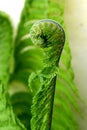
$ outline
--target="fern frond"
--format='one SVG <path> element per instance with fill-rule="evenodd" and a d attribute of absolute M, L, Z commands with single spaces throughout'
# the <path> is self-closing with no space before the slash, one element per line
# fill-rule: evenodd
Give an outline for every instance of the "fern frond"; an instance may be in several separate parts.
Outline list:
<path fill-rule="evenodd" d="M 10 60 L 13 40 L 13 36 L 12 36 L 13 34 L 12 29 L 13 31 L 11 23 L 8 17 L 9 16 L 4 13 L 5 12 L 0 12 L 0 130 L 25 130 L 24 126 L 22 126 L 22 125 L 19 121 L 15 116 L 12 109 L 10 102 L 9 103 L 8 88 L 9 76 L 10 74 L 9 75 L 10 69 L 9 71 L 10 64 Z"/>
<path fill-rule="evenodd" d="M 12 76 L 12 79 L 10 80 L 17 80 L 22 82 L 26 85 L 28 85 L 27 82 L 28 76 L 29 76 L 31 72 L 35 71 L 40 68 L 42 68 L 42 63 L 41 58 L 43 54 L 42 53 L 39 48 L 34 47 L 30 39 L 29 33 L 30 29 L 33 24 L 37 19 L 41 19 L 46 17 L 46 12 L 44 12 L 44 9 L 48 8 L 47 7 L 46 3 L 47 4 L 46 0 L 38 0 L 40 1 L 36 0 L 26 0 L 24 6 L 21 16 L 20 21 L 18 28 L 18 29 L 15 42 L 15 49 L 14 53 L 15 63 L 15 67 L 14 72 Z"/>
<path fill-rule="evenodd" d="M 57 72 L 57 67 L 60 57 L 62 49 L 64 44 L 65 38 L 64 32 L 62 28 L 59 24 L 54 21 L 47 19 L 48 20 L 44 20 L 36 22 L 31 29 L 30 34 L 31 38 L 34 43 L 35 44 L 39 46 L 43 49 L 44 53 L 44 66 L 42 70 L 38 73 L 38 76 L 40 84 L 41 85 L 39 89 L 35 95 L 33 99 L 33 104 L 31 108 L 32 115 L 31 124 L 31 129 L 34 130 L 50 130 L 51 128 L 52 113 L 54 97 L 55 92 L 55 88 Z M 33 82 L 33 79 L 32 81 L 29 82 Z"/>
<path fill-rule="evenodd" d="M 12 73 L 10 81 L 12 82 L 13 81 L 24 83 L 22 84 L 26 86 L 28 85 L 28 78 L 31 72 L 38 70 L 40 68 L 42 68 L 43 64 L 41 59 L 43 55 L 42 51 L 38 48 L 34 46 L 33 45 L 29 35 L 30 29 L 33 24 L 36 20 L 37 19 L 41 19 L 46 17 L 46 12 L 43 10 L 47 8 L 46 3 L 47 3 L 46 0 L 25 0 L 24 8 L 23 8 L 20 19 L 20 23 L 19 23 L 17 32 L 15 41 L 14 58 L 15 62 L 13 75 Z M 15 109 L 17 108 L 14 105 L 13 100 L 12 101 L 12 102 L 15 114 L 16 114 L 19 118 L 23 116 L 22 120 L 26 120 L 25 119 L 22 112 L 19 117 L 19 115 Z M 21 106 L 19 105 L 19 108 L 18 108 L 20 111 L 24 111 L 25 113 L 25 110 L 21 108 Z M 18 103 L 20 104 L 20 102 L 19 97 L 18 99 Z M 31 104 L 28 104 L 28 105 L 30 109 Z M 32 96 L 30 96 L 30 100 L 32 100 Z M 29 116 L 28 112 L 27 114 L 26 112 L 27 116 Z M 29 93 L 31 95 L 30 90 Z M 37 11 L 37 15 L 36 13 Z M 31 118 L 31 115 L 30 116 Z"/>

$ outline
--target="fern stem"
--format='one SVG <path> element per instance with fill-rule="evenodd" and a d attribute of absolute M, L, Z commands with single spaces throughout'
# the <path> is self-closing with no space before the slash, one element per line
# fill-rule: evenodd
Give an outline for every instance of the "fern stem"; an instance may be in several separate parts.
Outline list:
<path fill-rule="evenodd" d="M 44 60 L 43 58 L 44 65 L 43 69 L 37 74 L 40 82 L 40 88 L 36 94 L 33 99 L 33 103 L 31 111 L 32 111 L 32 113 L 31 126 L 32 130 L 50 130 L 51 128 L 52 116 L 53 106 L 55 90 L 56 80 L 57 73 L 57 69 L 59 61 L 64 44 L 65 40 L 65 34 L 63 29 L 59 24 L 52 20 L 48 19 L 44 19 L 37 22 L 32 26 L 30 33 L 31 39 L 33 42 L 34 43 L 40 47 L 41 47 L 44 52 Z"/>

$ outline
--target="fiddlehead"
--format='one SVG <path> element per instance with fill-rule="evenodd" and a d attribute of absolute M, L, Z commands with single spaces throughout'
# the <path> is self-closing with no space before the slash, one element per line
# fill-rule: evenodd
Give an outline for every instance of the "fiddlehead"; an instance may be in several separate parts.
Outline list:
<path fill-rule="evenodd" d="M 43 20 L 39 21 L 33 25 L 32 29 L 31 27 L 30 35 L 33 42 L 34 43 L 42 48 L 44 52 L 44 58 L 43 63 L 44 61 L 44 66 L 42 70 L 38 73 L 40 74 L 37 73 L 40 83 L 40 87 L 39 92 L 38 90 L 35 96 L 34 95 L 32 108 L 31 110 L 32 112 L 31 126 L 32 130 L 50 130 L 51 128 L 52 113 L 54 97 L 55 89 L 56 80 L 57 72 L 57 68 L 61 53 L 64 45 L 65 39 L 65 34 L 63 29 L 59 24 L 52 20 L 46 19 L 48 20 Z M 31 82 L 33 81 L 28 81 Z"/>
<path fill-rule="evenodd" d="M 46 20 L 42 20 L 38 22 L 36 22 L 31 29 L 30 34 L 30 36 L 33 42 L 34 43 L 44 49 L 45 52 L 46 58 L 44 62 L 46 66 L 47 65 L 48 66 L 57 65 L 60 57 L 61 51 L 62 50 L 65 39 L 64 31 L 63 30 L 61 26 L 56 22 L 52 20 L 48 19 Z M 47 48 L 45 49 L 43 48 Z"/>

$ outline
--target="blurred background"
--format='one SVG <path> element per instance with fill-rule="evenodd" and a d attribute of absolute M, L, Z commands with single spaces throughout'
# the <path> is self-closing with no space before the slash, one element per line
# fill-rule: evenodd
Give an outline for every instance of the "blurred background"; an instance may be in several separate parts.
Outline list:
<path fill-rule="evenodd" d="M 72 1 L 68 0 L 64 0 L 66 1 L 65 10 L 65 21 L 68 33 L 69 42 L 72 55 L 72 65 L 74 70 L 75 76 L 75 82 L 79 90 L 82 97 L 85 101 L 86 103 L 87 99 L 87 90 L 86 86 L 87 82 L 87 48 L 87 0 L 74 0 Z M 19 21 L 20 13 L 22 9 L 24 4 L 24 0 L 0 0 L 0 10 L 7 12 L 10 16 L 12 21 L 13 21 L 13 26 L 16 28 Z M 87 110 L 86 106 L 83 110 L 85 114 L 85 119 L 82 121 L 80 121 L 81 126 L 82 130 L 87 130 Z M 87 107 L 87 104 L 86 105 Z"/>

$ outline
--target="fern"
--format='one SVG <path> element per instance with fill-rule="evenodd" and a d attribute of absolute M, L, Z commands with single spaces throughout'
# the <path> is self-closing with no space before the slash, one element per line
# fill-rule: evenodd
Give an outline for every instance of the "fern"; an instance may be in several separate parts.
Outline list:
<path fill-rule="evenodd" d="M 43 55 L 41 51 L 34 46 L 33 46 L 29 36 L 29 31 L 31 27 L 36 20 L 46 18 L 46 17 L 49 18 L 53 19 L 59 22 L 65 29 L 64 20 L 64 0 L 58 1 L 54 0 L 49 0 L 49 2 L 46 0 L 41 1 L 35 0 L 31 1 L 27 0 L 24 7 L 21 18 L 21 21 L 19 25 L 18 34 L 16 40 L 16 50 L 15 54 L 16 54 L 15 58 L 17 61 L 19 56 L 19 60 L 20 59 L 17 66 L 18 66 L 22 65 L 22 68 L 18 68 L 15 74 L 17 76 L 20 77 L 21 80 L 23 82 L 26 76 L 26 85 L 27 83 L 27 79 L 31 72 L 34 71 L 34 72 L 38 70 L 38 69 L 42 69 L 43 65 L 40 59 L 44 56 Z M 77 111 L 81 114 L 78 104 L 79 96 L 78 91 L 73 81 L 74 79 L 74 74 L 71 65 L 71 54 L 68 42 L 66 36 L 66 44 L 65 44 L 63 53 L 60 59 L 60 63 L 58 75 L 59 78 L 57 80 L 56 90 L 54 106 L 53 119 L 52 129 L 75 129 L 79 129 L 78 126 L 77 122 L 73 109 L 76 108 L 76 112 Z M 31 82 L 32 86 L 33 94 L 36 93 L 36 92 L 40 86 L 37 76 L 35 79 L 34 77 L 33 83 Z M 27 47 L 31 48 L 26 51 L 26 56 L 24 52 L 24 57 L 20 55 L 16 55 L 24 48 L 26 47 Z M 28 66 L 27 68 L 32 71 L 25 71 L 28 73 L 23 73 L 22 71 L 23 69 L 23 64 L 29 64 L 32 66 Z M 59 114 L 64 110 L 65 116 Z M 25 58 L 33 59 L 28 61 L 30 62 L 25 61 Z M 34 75 L 32 73 L 31 79 L 31 81 Z M 57 111 L 59 110 L 58 108 L 60 107 L 60 113 Z M 58 117 L 62 118 L 61 119 L 61 120 L 58 120 Z M 23 75 L 23 79 L 19 76 Z M 65 121 L 70 122 L 69 125 Z M 66 102 L 64 104 L 64 100 L 65 98 Z M 33 48 L 35 48 L 35 51 L 33 51 Z M 39 64 L 41 66 L 38 66 L 38 62 Z M 65 124 L 63 127 L 62 124 Z M 16 78 L 17 80 L 20 78 Z M 39 11 L 40 9 L 41 11 L 41 12 Z M 20 74 L 17 73 L 20 72 Z M 19 62 L 22 61 L 24 62 Z M 34 67 L 33 69 L 31 68 Z M 66 85 L 66 90 L 65 88 Z M 69 107 L 64 107 L 67 106 Z M 23 44 L 23 48 L 22 46 Z M 38 56 L 37 54 L 38 52 Z M 36 57 L 37 55 L 37 59 Z M 36 70 L 35 68 L 36 66 Z M 68 78 L 68 82 L 67 80 Z M 69 94 L 70 92 L 70 96 Z"/>
<path fill-rule="evenodd" d="M 41 45 L 42 49 L 38 46 L 34 46 L 30 38 L 30 30 L 33 24 L 37 21 L 41 19 L 47 19 L 45 18 L 53 19 L 58 22 L 63 26 L 64 30 L 66 30 L 64 22 L 64 8 L 65 0 L 25 0 L 23 11 L 22 10 L 20 21 L 15 39 L 14 40 L 14 47 L 13 44 L 13 35 L 12 26 L 10 21 L 7 15 L 1 12 L 0 13 L 0 55 L 1 53 L 0 60 L 0 130 L 21 130 L 25 129 L 22 122 L 26 128 L 30 130 L 30 124 L 31 114 L 30 109 L 32 97 L 33 96 L 33 103 L 31 108 L 32 114 L 31 126 L 32 130 L 35 129 L 39 130 L 39 127 L 43 127 L 40 129 L 46 129 L 46 130 L 50 129 L 52 124 L 52 130 L 78 130 L 80 129 L 76 118 L 76 114 L 82 115 L 78 102 L 81 101 L 78 91 L 74 83 L 74 74 L 71 65 L 71 54 L 66 34 L 66 42 L 62 53 L 61 58 L 58 56 L 57 52 L 53 53 L 54 49 L 50 48 L 46 43 L 47 47 L 48 48 L 44 48 L 45 44 Z M 11 100 L 13 107 L 13 111 L 11 106 L 8 92 L 8 85 L 12 86 L 15 82 L 18 87 L 22 87 L 18 83 L 18 82 L 22 83 L 25 87 L 26 92 L 15 93 L 11 96 Z M 48 25 L 48 21 L 45 21 L 46 27 L 42 26 L 45 22 L 40 21 L 40 29 L 45 30 L 47 34 L 50 34 L 46 30 Z M 53 67 L 52 64 L 54 64 L 56 59 L 58 60 L 59 64 L 59 67 Z M 28 78 L 30 74 L 29 83 L 31 87 L 33 93 L 30 92 L 30 87 L 28 91 Z M 50 106 L 45 107 L 41 106 L 41 103 L 45 101 L 45 104 L 50 104 Z M 50 81 L 54 88 L 48 89 L 50 85 Z M 14 66 L 10 63 L 12 62 L 11 58 L 14 59 Z M 41 36 L 46 42 L 47 38 Z M 44 83 L 49 79 L 48 85 Z M 37 114 L 39 110 L 43 110 L 41 113 Z M 44 53 L 45 53 L 49 56 L 45 58 Z M 16 118 L 15 115 L 17 115 L 21 122 Z M 56 54 L 56 58 L 51 57 Z M 55 89 L 55 81 L 56 83 L 56 92 Z M 46 109 L 49 107 L 49 111 L 44 109 Z M 27 118 L 25 122 L 25 120 L 25 114 Z M 42 119 L 39 122 L 38 118 Z M 41 88 L 44 92 L 42 94 Z M 51 97 L 48 95 L 52 93 Z M 54 91 L 55 93 L 55 100 L 54 97 Z M 38 26 L 38 22 L 35 26 Z M 56 76 L 58 73 L 58 79 Z M 38 99 L 42 99 L 39 102 Z M 53 109 L 53 115 L 51 114 Z M 51 23 L 54 25 L 55 22 Z M 36 122 L 35 126 L 33 123 Z M 57 23 L 56 25 L 60 27 Z M 55 33 L 57 31 L 54 31 L 54 35 Z M 49 96 L 51 100 L 49 101 Z M 54 99 L 54 104 L 52 103 Z M 59 59 L 60 58 L 60 63 L 58 59 Z M 13 71 L 10 70 L 13 68 Z M 41 95 L 38 94 L 41 92 Z M 34 106 L 37 105 L 37 108 Z M 54 80 L 53 82 L 50 80 Z M 37 118 L 35 121 L 35 117 Z M 50 116 L 50 120 L 48 120 L 49 118 Z M 41 107 L 42 109 L 38 108 Z M 45 115 L 44 111 L 46 112 Z M 45 116 L 46 113 L 48 114 Z M 31 34 L 32 37 L 32 31 Z M 40 39 L 43 42 L 44 41 Z M 14 56 L 13 54 L 14 51 Z M 50 61 L 49 59 L 50 56 Z M 14 114 L 13 112 L 14 109 Z"/>
<path fill-rule="evenodd" d="M 71 54 L 68 42 L 66 36 L 66 44 L 65 44 L 63 53 L 60 59 L 60 63 L 57 82 L 56 88 L 56 92 L 54 105 L 53 120 L 52 129 L 56 130 L 57 129 L 63 129 L 65 130 L 70 129 L 75 130 L 79 129 L 79 126 L 77 122 L 76 117 L 74 113 L 74 112 L 75 111 L 82 115 L 82 112 L 80 110 L 80 106 L 79 108 L 78 102 L 80 98 L 78 91 L 75 85 L 73 79 L 74 81 L 74 74 L 71 65 Z M 56 1 L 50 0 L 48 4 L 48 12 L 47 17 L 59 21 L 65 29 L 64 20 L 64 0 L 62 1 Z M 34 79 L 33 82 L 35 82 Z M 34 83 L 33 87 L 35 85 Z M 72 110 L 74 109 L 74 111 Z M 59 113 L 58 111 L 59 109 Z M 67 123 L 68 122 L 70 123 Z"/>
<path fill-rule="evenodd" d="M 27 81 L 28 77 L 31 72 L 36 70 L 42 67 L 42 63 L 40 59 L 41 59 L 40 55 L 42 55 L 40 49 L 39 49 L 34 46 L 33 45 L 30 39 L 29 34 L 30 29 L 33 24 L 36 20 L 36 18 L 38 19 L 42 19 L 43 17 L 41 13 L 42 12 L 45 18 L 46 16 L 44 12 L 45 7 L 46 9 L 46 0 L 39 0 L 39 4 L 38 4 L 37 0 L 26 0 L 25 3 L 21 16 L 16 37 L 15 44 L 14 56 L 15 64 L 14 72 L 11 78 L 12 81 L 15 80 L 19 81 L 23 83 L 27 86 L 28 85 Z M 33 67 L 32 65 L 33 63 Z"/>
<path fill-rule="evenodd" d="M 29 34 L 30 29 L 33 24 L 36 20 L 36 18 L 38 19 L 42 19 L 43 17 L 40 11 L 38 10 L 40 9 L 44 15 L 44 17 L 46 17 L 46 13 L 43 10 L 47 8 L 46 4 L 46 0 L 41 1 L 40 0 L 38 5 L 36 0 L 25 0 L 24 8 L 23 9 L 21 15 L 15 40 L 14 57 L 14 63 L 15 63 L 14 67 L 14 71 L 11 76 L 10 81 L 11 87 L 13 83 L 16 82 L 17 86 L 20 87 L 22 87 L 17 83 L 19 82 L 23 84 L 23 85 L 27 87 L 28 83 L 28 78 L 31 73 L 32 72 L 37 70 L 43 66 L 41 59 L 41 58 L 43 55 L 42 51 L 38 48 L 33 45 L 30 39 Z M 26 115 L 31 117 L 31 112 L 30 114 L 25 110 L 21 108 L 26 107 L 24 106 L 26 105 L 22 103 L 22 107 L 21 107 L 21 103 L 19 98 L 16 101 L 16 94 L 14 94 L 13 93 L 12 98 L 13 99 L 13 98 L 13 96 L 16 103 L 14 104 L 13 100 L 12 100 L 12 104 L 14 109 L 15 114 L 19 117 L 19 118 L 25 125 L 29 130 L 30 128 L 28 121 L 29 122 L 30 122 L 30 118 L 28 119 L 27 117 L 26 121 L 26 125 L 23 121 L 24 119 L 24 113 L 26 113 Z M 30 110 L 31 102 L 26 102 L 26 103 Z M 32 100 L 32 95 L 30 91 L 28 91 L 28 92 L 30 96 L 30 100 Z M 25 100 L 23 99 L 24 93 L 23 95 L 19 93 L 19 97 L 21 96 L 22 100 Z M 17 108 L 16 105 L 18 104 L 19 104 Z M 16 111 L 18 110 L 19 112 Z M 37 11 L 37 15 L 36 13 Z M 26 96 L 26 93 L 25 94 Z"/>
<path fill-rule="evenodd" d="M 35 0 L 25 0 L 24 8 L 23 9 L 21 14 L 20 21 L 18 27 L 17 33 L 14 42 L 14 47 L 15 45 L 14 52 L 14 56 L 13 54 L 14 62 L 14 70 L 10 78 L 10 83 L 12 90 L 14 86 L 14 83 L 16 83 L 16 87 L 17 85 L 20 89 L 21 91 L 21 86 L 18 82 L 22 83 L 25 87 L 26 85 L 25 89 L 28 93 L 30 100 L 32 100 L 32 96 L 31 92 L 26 89 L 26 88 L 28 84 L 28 78 L 31 72 L 38 70 L 40 67 L 41 69 L 43 65 L 41 59 L 41 58 L 43 55 L 42 51 L 38 48 L 33 45 L 30 39 L 29 34 L 30 29 L 33 24 L 36 20 L 36 17 L 40 19 L 44 18 L 43 17 L 41 13 L 40 11 L 39 13 L 39 9 L 44 13 L 44 17 L 46 17 L 46 13 L 43 10 L 47 8 L 46 4 L 46 0 L 40 1 L 39 0 L 39 4 L 35 4 L 38 2 Z M 25 104 L 21 103 L 20 100 L 20 98 L 17 99 L 15 95 L 18 95 L 18 94 L 13 93 L 12 98 L 13 99 L 14 96 L 15 104 L 14 103 L 12 99 L 12 104 L 14 109 L 14 111 L 15 113 L 28 129 L 30 129 L 29 123 L 30 124 L 31 113 L 23 109 L 24 106 L 25 108 Z M 30 109 L 31 103 L 32 102 L 25 101 L 29 109 Z M 23 99 L 24 94 L 23 93 L 19 93 L 19 97 L 21 96 L 22 100 L 24 101 L 24 97 Z M 25 120 L 24 113 L 26 113 L 27 118 L 30 114 L 30 118 L 28 118 L 26 119 L 26 123 L 23 121 Z M 38 12 L 35 16 L 35 13 L 34 12 Z M 17 108 L 16 105 L 18 104 L 19 104 Z M 22 106 L 20 105 L 22 104 Z M 26 96 L 26 93 L 25 94 Z"/>
<path fill-rule="evenodd" d="M 33 130 L 50 130 L 51 128 L 52 112 L 53 106 L 54 94 L 56 81 L 57 71 L 57 67 L 60 57 L 61 53 L 64 43 L 64 39 L 65 37 L 64 32 L 61 26 L 54 21 L 50 20 L 42 20 L 33 25 L 32 30 L 31 28 L 30 34 L 31 38 L 34 43 L 42 48 L 43 48 L 44 54 L 44 65 L 43 69 L 39 72 L 38 73 L 36 76 L 38 76 L 39 80 L 41 85 L 40 84 L 40 88 L 38 91 L 35 95 L 33 99 L 33 104 L 31 109 L 32 113 L 31 128 Z M 33 79 L 32 81 L 29 82 L 33 82 Z"/>

